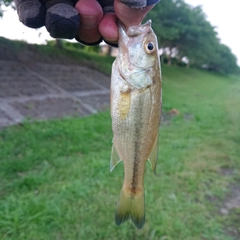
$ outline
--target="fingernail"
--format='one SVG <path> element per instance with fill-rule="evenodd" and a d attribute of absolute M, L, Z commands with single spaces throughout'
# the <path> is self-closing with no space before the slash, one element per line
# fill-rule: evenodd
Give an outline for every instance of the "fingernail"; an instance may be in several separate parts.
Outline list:
<path fill-rule="evenodd" d="M 85 29 L 92 29 L 96 27 L 98 22 L 98 18 L 94 16 L 82 16 L 81 27 L 83 27 Z"/>

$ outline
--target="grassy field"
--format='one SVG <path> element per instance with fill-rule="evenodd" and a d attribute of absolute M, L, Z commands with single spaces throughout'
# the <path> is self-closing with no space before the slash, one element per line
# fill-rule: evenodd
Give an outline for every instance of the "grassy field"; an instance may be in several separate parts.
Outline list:
<path fill-rule="evenodd" d="M 145 174 L 146 222 L 143 230 L 138 230 L 128 221 L 119 227 L 114 224 L 114 213 L 123 180 L 123 166 L 121 162 L 110 174 L 109 166 L 112 136 L 110 114 L 106 112 L 80 119 L 66 119 L 40 122 L 26 123 L 0 130 L 0 240 L 70 240 L 85 239 L 94 240 L 104 239 L 115 240 L 120 239 L 189 240 L 210 239 L 223 240 L 234 239 L 224 231 L 229 224 L 239 229 L 240 221 L 235 212 L 239 213 L 240 209 L 228 215 L 219 215 L 219 206 L 227 193 L 229 184 L 240 180 L 240 123 L 240 79 L 236 77 L 227 77 L 192 69 L 163 66 L 163 111 L 166 113 L 175 107 L 181 114 L 163 122 L 160 129 L 159 156 L 157 171 L 158 177 L 154 176 L 148 163 Z"/>
<path fill-rule="evenodd" d="M 114 59 L 113 57 L 109 56 L 103 56 L 91 50 L 92 49 L 96 49 L 96 46 L 90 48 L 77 43 L 72 43 L 61 40 L 62 44 L 61 48 L 54 46 L 55 41 L 50 41 L 47 45 L 29 44 L 23 41 L 11 40 L 1 37 L 0 38 L 0 59 L 9 60 L 15 61 L 22 58 L 28 61 L 39 62 L 51 63 L 56 62 L 64 64 L 75 64 L 91 66 L 91 68 L 94 68 L 106 74 L 111 74 L 111 65 Z"/>

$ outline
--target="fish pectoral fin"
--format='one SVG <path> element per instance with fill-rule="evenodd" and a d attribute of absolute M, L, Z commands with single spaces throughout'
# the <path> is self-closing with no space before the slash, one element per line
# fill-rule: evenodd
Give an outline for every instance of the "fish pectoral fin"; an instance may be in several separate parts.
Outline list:
<path fill-rule="evenodd" d="M 148 159 L 151 165 L 153 171 L 155 175 L 157 175 L 156 172 L 157 161 L 158 155 L 158 137 L 157 135 L 155 142 L 151 153 Z"/>
<path fill-rule="evenodd" d="M 111 155 L 110 166 L 110 172 L 112 172 L 115 167 L 118 163 L 122 161 L 119 156 L 116 148 L 114 144 L 114 142 L 113 142 Z"/>

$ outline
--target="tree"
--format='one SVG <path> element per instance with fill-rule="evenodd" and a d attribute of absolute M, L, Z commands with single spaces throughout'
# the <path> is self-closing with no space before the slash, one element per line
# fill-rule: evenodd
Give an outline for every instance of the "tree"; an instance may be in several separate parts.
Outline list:
<path fill-rule="evenodd" d="M 171 64 L 171 60 L 174 52 L 174 57 L 181 61 L 184 57 L 188 59 L 190 65 L 200 68 L 207 66 L 208 69 L 223 73 L 229 73 L 230 68 L 232 72 L 236 67 L 236 57 L 231 52 L 231 51 L 221 44 L 214 27 L 206 19 L 206 17 L 200 6 L 194 7 L 187 4 L 182 0 L 163 0 L 154 7 L 147 17 L 153 19 L 153 28 L 158 38 L 159 43 L 159 47 L 163 49 L 168 56 L 168 64 Z M 226 56 L 228 60 L 226 63 Z M 225 57 L 223 61 L 223 56 Z"/>
<path fill-rule="evenodd" d="M 212 52 L 213 48 L 212 46 L 219 44 L 219 39 L 217 38 L 217 34 L 214 29 L 211 25 L 206 19 L 205 15 L 200 7 L 196 7 L 194 8 L 189 8 L 186 12 L 187 16 L 185 32 L 181 35 L 181 39 L 179 39 L 177 43 L 177 47 L 181 56 L 186 56 L 191 64 L 192 65 L 197 67 L 201 67 L 209 58 Z"/>
<path fill-rule="evenodd" d="M 210 38 L 215 40 L 216 34 L 210 24 L 205 20 L 205 16 L 200 7 L 193 8 L 185 3 L 183 0 L 162 0 L 161 3 L 156 6 L 149 15 L 150 17 L 154 19 L 153 26 L 158 36 L 159 42 L 159 46 L 163 48 L 168 48 L 170 57 L 173 49 L 177 52 L 177 57 L 180 59 L 187 56 L 191 63 L 196 62 L 201 62 L 199 60 L 204 57 L 202 49 L 203 49 Z"/>
<path fill-rule="evenodd" d="M 215 46 L 214 56 L 213 54 L 207 63 L 206 66 L 209 70 L 217 72 L 224 74 L 237 73 L 239 70 L 239 68 L 236 62 L 237 62 L 237 58 L 233 55 L 229 47 L 223 44 L 219 44 Z"/>
<path fill-rule="evenodd" d="M 1 8 L 2 5 L 8 6 L 12 4 L 13 4 L 13 0 L 0 0 L 0 16 L 1 18 L 3 16 L 3 12 Z"/>
<path fill-rule="evenodd" d="M 175 2 L 171 0 L 163 0 L 160 4 L 156 5 L 154 9 L 149 13 L 147 17 L 150 17 L 153 21 L 153 27 L 155 31 L 157 36 L 158 36 L 159 46 L 160 47 L 164 49 L 168 48 L 168 61 L 170 65 L 172 50 L 177 47 L 176 46 L 176 40 L 179 40 L 181 32 L 185 26 L 182 25 L 180 21 L 183 15 L 181 10 L 181 6 L 185 3 L 181 0 L 178 0 Z"/>
<path fill-rule="evenodd" d="M 2 5 L 9 6 L 12 2 L 13 4 L 13 0 L 0 0 L 0 6 Z"/>

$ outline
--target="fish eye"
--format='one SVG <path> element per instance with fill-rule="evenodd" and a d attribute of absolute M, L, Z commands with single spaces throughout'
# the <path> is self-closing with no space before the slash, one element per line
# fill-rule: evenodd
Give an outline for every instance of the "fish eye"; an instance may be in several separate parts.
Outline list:
<path fill-rule="evenodd" d="M 155 52 L 156 50 L 156 48 L 153 42 L 147 42 L 145 46 L 145 49 L 146 53 L 151 54 Z"/>
<path fill-rule="evenodd" d="M 150 41 L 147 46 L 148 47 L 148 51 L 149 49 L 150 51 L 154 49 L 154 46 Z"/>

